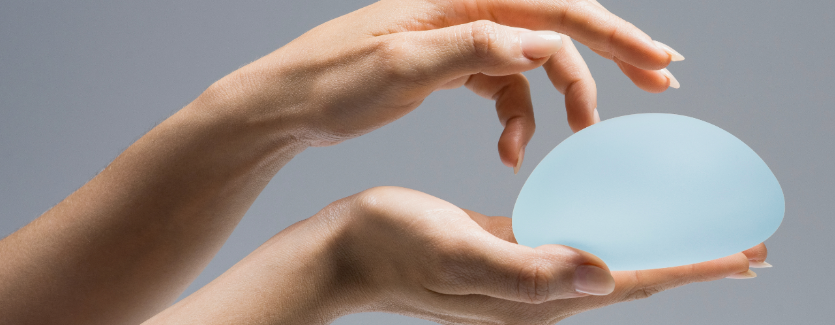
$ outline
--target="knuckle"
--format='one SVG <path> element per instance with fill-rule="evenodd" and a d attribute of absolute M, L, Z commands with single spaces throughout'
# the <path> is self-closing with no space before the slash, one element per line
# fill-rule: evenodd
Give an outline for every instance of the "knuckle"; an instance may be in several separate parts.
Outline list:
<path fill-rule="evenodd" d="M 381 70 L 386 79 L 396 82 L 405 81 L 413 81 L 425 79 L 428 75 L 428 73 L 420 69 L 410 62 L 411 56 L 416 52 L 413 44 L 407 41 L 403 38 L 392 34 L 392 37 L 387 37 L 375 44 L 375 50 L 376 58 L 375 62 Z"/>
<path fill-rule="evenodd" d="M 531 263 L 520 271 L 518 278 L 518 284 L 517 288 L 518 296 L 524 301 L 535 304 L 543 303 L 552 299 L 567 290 L 573 290 L 573 284 L 560 280 L 563 279 L 569 280 L 573 278 L 565 272 L 573 272 L 573 268 L 568 269 L 564 266 L 571 265 L 581 265 L 587 262 L 587 258 L 577 250 L 561 245 L 547 245 L 536 248 L 538 255 L 535 262 Z"/>
<path fill-rule="evenodd" d="M 639 288 L 634 288 L 625 296 L 624 301 L 631 301 L 649 298 L 653 295 L 661 291 L 660 289 L 652 287 L 637 287 Z"/>
<path fill-rule="evenodd" d="M 498 28 L 497 24 L 486 20 L 480 20 L 470 24 L 469 35 L 473 53 L 477 58 L 488 61 L 494 60 L 494 52 L 499 43 Z"/>
<path fill-rule="evenodd" d="M 605 44 L 603 50 L 607 52 L 612 53 L 613 56 L 617 56 L 616 53 L 616 49 L 614 45 L 616 38 L 620 31 L 622 25 L 614 24 L 607 36 Z"/>
<path fill-rule="evenodd" d="M 519 272 L 517 282 L 517 293 L 520 300 L 534 304 L 538 304 L 547 301 L 550 295 L 551 283 L 553 280 L 553 276 L 541 262 L 535 262 L 523 267 Z"/>
<path fill-rule="evenodd" d="M 626 290 L 625 294 L 621 300 L 624 301 L 632 301 L 637 300 L 644 299 L 648 298 L 657 293 L 664 290 L 660 287 L 647 284 L 646 281 L 642 275 L 644 273 L 641 271 L 635 271 L 633 285 Z"/>
<path fill-rule="evenodd" d="M 584 7 L 589 4 L 588 0 L 563 0 L 562 5 L 563 8 L 561 17 L 559 17 L 558 21 L 560 25 L 564 25 L 572 14 L 577 15 L 578 12 L 583 12 Z"/>
<path fill-rule="evenodd" d="M 368 189 L 354 195 L 353 202 L 354 207 L 360 211 L 367 213 L 374 214 L 385 211 L 384 201 L 385 203 L 388 197 L 394 189 L 390 187 L 381 186 Z"/>

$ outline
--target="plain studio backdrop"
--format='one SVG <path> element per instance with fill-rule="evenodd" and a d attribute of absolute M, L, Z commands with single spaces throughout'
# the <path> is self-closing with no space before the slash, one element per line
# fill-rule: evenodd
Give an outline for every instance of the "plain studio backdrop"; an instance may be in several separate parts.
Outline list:
<path fill-rule="evenodd" d="M 725 280 L 691 285 L 658 294 L 648 299 L 606 307 L 569 318 L 561 324 L 823 324 L 832 320 L 835 259 L 829 254 L 835 247 L 833 212 L 835 205 L 833 82 L 835 7 L 831 1 L 680 1 L 638 0 L 630 1 L 601 1 L 607 8 L 683 54 L 687 59 L 669 66 L 683 87 L 654 95 L 638 90 L 612 63 L 579 46 L 598 84 L 600 116 L 604 119 L 641 112 L 677 113 L 708 121 L 734 134 L 757 152 L 776 174 L 786 196 L 786 214 L 782 226 L 768 242 L 770 269 L 757 270 L 759 277 L 752 280 Z M 85 183 L 136 139 L 201 93 L 211 82 L 283 45 L 317 25 L 371 3 L 367 0 L 261 1 L 0 1 L 0 237 L 25 225 Z M 264 191 L 216 257 L 181 297 L 205 285 L 284 227 L 312 215 L 332 201 L 378 185 L 396 185 L 423 191 L 464 207 L 490 215 L 510 215 L 519 190 L 535 165 L 571 132 L 566 123 L 562 96 L 550 86 L 542 69 L 526 73 L 530 80 L 538 127 L 518 176 L 500 163 L 495 145 L 501 130 L 492 103 L 461 89 L 437 92 L 411 114 L 370 134 L 333 147 L 308 149 L 291 161 Z M 371 313 L 346 316 L 335 324 L 431 324 L 427 321 L 389 314 Z"/>

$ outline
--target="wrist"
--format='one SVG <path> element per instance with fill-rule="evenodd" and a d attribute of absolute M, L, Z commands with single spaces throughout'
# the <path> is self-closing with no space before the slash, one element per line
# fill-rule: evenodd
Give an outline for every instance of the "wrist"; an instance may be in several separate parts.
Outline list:
<path fill-rule="evenodd" d="M 317 118 L 310 113 L 317 110 L 310 105 L 310 78 L 300 78 L 297 65 L 281 58 L 283 49 L 279 50 L 227 75 L 212 84 L 194 101 L 187 108 L 210 117 L 215 124 L 247 131 L 260 139 L 291 139 L 296 144 L 306 147 L 313 145 L 318 135 L 316 123 Z"/>
<path fill-rule="evenodd" d="M 342 316 L 365 311 L 372 299 L 366 293 L 351 260 L 338 246 L 344 242 L 340 241 L 342 222 L 320 214 L 295 224 L 280 232 L 222 275 L 198 291 L 147 322 L 151 324 L 185 323 L 190 324 L 328 324 Z"/>
<path fill-rule="evenodd" d="M 351 197 L 334 202 L 313 216 L 282 231 L 267 242 L 254 254 L 261 265 L 279 265 L 292 276 L 285 278 L 285 287 L 291 287 L 299 293 L 293 301 L 309 306 L 300 310 L 304 318 L 286 318 L 276 323 L 329 323 L 345 315 L 362 312 L 376 311 L 374 305 L 379 299 L 380 292 L 375 282 L 369 277 L 374 273 L 362 256 L 356 254 L 357 245 L 357 227 L 363 218 L 362 213 L 357 213 Z M 296 284 L 289 284 L 289 280 Z"/>
<path fill-rule="evenodd" d="M 238 156 L 236 160 L 251 166 L 265 166 L 275 172 L 294 156 L 310 146 L 301 133 L 306 128 L 300 117 L 292 108 L 287 108 L 276 105 L 270 105 L 247 84 L 248 77 L 241 72 L 236 71 L 214 83 L 197 98 L 174 116 L 188 124 L 201 124 L 201 128 L 205 130 L 205 139 L 211 142 L 213 146 L 224 149 L 233 156 Z"/>

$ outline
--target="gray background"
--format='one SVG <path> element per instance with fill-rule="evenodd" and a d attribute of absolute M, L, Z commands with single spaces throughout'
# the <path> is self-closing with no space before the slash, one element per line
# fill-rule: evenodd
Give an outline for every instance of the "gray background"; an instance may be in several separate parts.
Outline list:
<path fill-rule="evenodd" d="M 833 268 L 835 192 L 833 110 L 833 36 L 835 7 L 831 1 L 602 1 L 610 10 L 683 53 L 688 59 L 669 67 L 683 86 L 655 96 L 638 90 L 610 63 L 580 46 L 599 87 L 599 110 L 603 119 L 638 112 L 668 112 L 691 116 L 714 123 L 742 139 L 766 161 L 780 181 L 788 202 L 783 227 L 768 241 L 772 269 L 760 270 L 757 280 L 727 280 L 693 285 L 658 294 L 650 299 L 607 307 L 570 318 L 563 324 L 821 324 L 832 320 Z M 262 1 L 1 1 L 0 6 L 0 237 L 19 229 L 91 178 L 134 140 L 195 97 L 214 80 L 292 40 L 314 26 L 368 4 L 370 0 Z M 279 173 L 255 203 L 222 250 L 184 295 L 212 280 L 275 233 L 294 222 L 314 214 L 330 202 L 377 185 L 399 185 L 427 192 L 456 204 L 491 215 L 509 215 L 522 184 L 537 162 L 569 134 L 561 95 L 551 88 L 541 70 L 529 72 L 538 124 L 537 133 L 527 150 L 526 163 L 518 176 L 500 163 L 494 146 L 501 130 L 490 102 L 461 89 L 437 92 L 414 112 L 396 122 L 370 134 L 333 147 L 311 149 L 298 156 Z M 387 314 L 360 314 L 341 318 L 336 324 L 426 324 L 430 322 Z"/>

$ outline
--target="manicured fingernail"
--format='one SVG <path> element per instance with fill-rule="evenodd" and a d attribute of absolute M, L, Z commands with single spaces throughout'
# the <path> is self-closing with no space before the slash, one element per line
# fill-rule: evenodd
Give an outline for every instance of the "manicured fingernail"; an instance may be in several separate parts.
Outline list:
<path fill-rule="evenodd" d="M 685 59 L 681 54 L 667 45 L 657 41 L 653 41 L 656 45 L 659 48 L 663 50 L 669 54 L 671 59 L 671 61 L 681 61 Z"/>
<path fill-rule="evenodd" d="M 562 46 L 561 34 L 551 31 L 533 31 L 520 34 L 520 42 L 524 55 L 532 59 L 538 59 L 550 56 L 558 51 Z"/>
<path fill-rule="evenodd" d="M 680 88 L 680 84 L 677 80 L 672 74 L 670 71 L 665 68 L 664 69 L 658 70 L 660 72 L 666 76 L 670 82 L 669 87 L 676 88 L 676 89 Z"/>
<path fill-rule="evenodd" d="M 521 149 L 520 147 L 519 157 L 517 160 L 516 166 L 514 168 L 514 174 L 518 174 L 518 170 L 519 171 L 522 164 L 524 157 L 525 149 L 524 145 Z"/>
<path fill-rule="evenodd" d="M 754 272 L 750 270 L 748 270 L 748 271 L 735 274 L 726 277 L 726 278 L 731 279 L 747 279 L 756 278 L 757 274 Z"/>
<path fill-rule="evenodd" d="M 601 121 L 598 110 L 599 109 L 595 108 L 593 113 L 594 123 L 599 123 Z"/>
<path fill-rule="evenodd" d="M 615 285 L 614 279 L 608 271 L 598 267 L 590 265 L 580 265 L 575 270 L 573 282 L 575 290 L 580 293 L 592 295 L 607 295 L 614 291 Z"/>
<path fill-rule="evenodd" d="M 749 261 L 749 267 L 754 268 L 769 268 L 773 267 L 772 265 L 764 261 L 756 262 L 758 261 Z"/>

